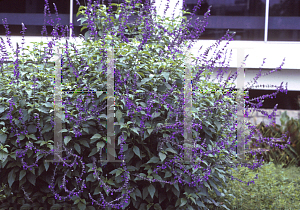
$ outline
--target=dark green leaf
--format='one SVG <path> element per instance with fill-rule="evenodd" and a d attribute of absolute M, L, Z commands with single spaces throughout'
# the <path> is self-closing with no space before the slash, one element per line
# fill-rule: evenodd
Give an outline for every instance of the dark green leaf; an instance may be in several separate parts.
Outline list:
<path fill-rule="evenodd" d="M 160 152 L 159 151 L 159 156 L 162 163 L 165 159 L 166 157 L 166 155 Z"/>
<path fill-rule="evenodd" d="M 148 195 L 148 189 L 149 188 L 145 187 L 143 189 L 143 199 L 147 199 L 146 198 Z"/>
<path fill-rule="evenodd" d="M 19 176 L 19 181 L 26 175 L 26 171 L 25 170 L 21 170 Z"/>
<path fill-rule="evenodd" d="M 47 122 L 44 126 L 44 127 L 41 133 L 43 134 L 50 131 L 52 129 L 52 125 L 48 123 Z"/>
<path fill-rule="evenodd" d="M 66 136 L 65 135 L 64 140 L 65 145 L 67 145 L 72 138 L 71 136 Z"/>
<path fill-rule="evenodd" d="M 135 190 L 136 197 L 137 195 L 138 197 L 142 198 L 141 192 L 137 187 Z"/>
<path fill-rule="evenodd" d="M 171 153 L 177 154 L 177 153 L 174 149 L 170 148 L 167 148 L 166 151 L 173 152 Z"/>
<path fill-rule="evenodd" d="M 8 177 L 8 181 L 10 189 L 12 185 L 15 180 L 16 174 L 13 169 L 9 172 Z"/>
<path fill-rule="evenodd" d="M 29 125 L 27 128 L 29 133 L 36 133 L 37 129 L 38 128 L 34 125 Z"/>
<path fill-rule="evenodd" d="M 80 144 L 75 143 L 74 146 L 75 150 L 80 154 L 81 154 L 81 149 L 79 145 Z"/>
<path fill-rule="evenodd" d="M 87 141 L 85 140 L 80 140 L 80 144 L 82 144 L 84 146 L 89 148 L 89 145 Z"/>
<path fill-rule="evenodd" d="M 139 135 L 138 128 L 130 128 L 130 130 L 134 131 L 137 135 Z"/>
<path fill-rule="evenodd" d="M 93 173 L 89 174 L 86 178 L 86 182 L 92 181 L 91 182 L 95 181 L 95 179 L 93 175 Z"/>
<path fill-rule="evenodd" d="M 79 209 L 80 210 L 86 210 L 86 204 L 85 204 L 81 202 L 79 203 L 77 204 L 79 205 L 77 205 Z"/>
<path fill-rule="evenodd" d="M 101 141 L 102 142 L 98 142 L 97 145 L 97 150 L 99 151 L 101 147 L 102 149 L 105 145 L 105 143 Z"/>
<path fill-rule="evenodd" d="M 101 138 L 102 136 L 101 135 L 97 133 L 98 134 L 94 134 L 91 138 L 91 140 L 95 140 L 97 140 Z M 90 142 L 92 143 L 96 141 L 91 142 L 93 141 Z"/>
<path fill-rule="evenodd" d="M 149 192 L 152 199 L 153 199 L 155 192 L 155 188 L 151 183 L 148 188 L 148 192 Z"/>
<path fill-rule="evenodd" d="M 7 135 L 5 134 L 0 134 L 0 143 L 4 144 L 7 138 Z"/>
<path fill-rule="evenodd" d="M 187 202 L 187 199 L 185 198 L 181 198 L 180 206 L 178 207 L 180 207 L 184 206 Z"/>
<path fill-rule="evenodd" d="M 97 148 L 94 147 L 88 157 L 92 156 L 97 153 Z"/>
<path fill-rule="evenodd" d="M 173 174 L 169 171 L 165 171 L 165 175 L 164 178 L 171 177 L 172 175 Z"/>
<path fill-rule="evenodd" d="M 50 209 L 51 210 L 59 210 L 63 207 L 59 204 L 53 204 Z"/>
<path fill-rule="evenodd" d="M 31 135 L 26 135 L 27 138 L 31 138 L 32 139 L 37 140 L 36 136 L 33 134 L 29 134 Z"/>
<path fill-rule="evenodd" d="M 148 210 L 152 207 L 153 203 L 149 203 L 147 206 L 147 210 Z"/>
<path fill-rule="evenodd" d="M 134 146 L 133 149 L 134 153 L 141 159 L 140 150 L 137 146 Z"/>
<path fill-rule="evenodd" d="M 49 166 L 49 162 L 44 161 L 45 170 L 48 171 Z"/>
<path fill-rule="evenodd" d="M 119 110 L 117 110 L 115 114 L 116 117 L 118 122 L 120 123 L 122 116 L 122 112 Z"/>
<path fill-rule="evenodd" d="M 152 119 L 153 119 L 160 116 L 162 114 L 160 112 L 156 112 L 152 114 Z"/>
<path fill-rule="evenodd" d="M 5 153 L 4 151 L 0 151 L 0 162 L 5 162 L 9 154 Z"/>
<path fill-rule="evenodd" d="M 206 207 L 201 201 L 197 200 L 196 202 L 198 206 L 204 207 L 205 208 Z"/>
<path fill-rule="evenodd" d="M 162 74 L 166 80 L 166 82 L 168 82 L 169 76 L 170 73 L 168 72 L 162 72 Z"/>
<path fill-rule="evenodd" d="M 20 210 L 28 210 L 32 209 L 32 206 L 29 204 L 23 204 L 20 208 Z"/>
<path fill-rule="evenodd" d="M 35 175 L 31 173 L 27 173 L 27 180 L 32 184 L 35 186 L 36 180 L 36 176 Z"/>
<path fill-rule="evenodd" d="M 158 157 L 152 157 L 147 163 L 147 164 L 152 163 L 156 163 L 160 160 L 159 159 Z"/>

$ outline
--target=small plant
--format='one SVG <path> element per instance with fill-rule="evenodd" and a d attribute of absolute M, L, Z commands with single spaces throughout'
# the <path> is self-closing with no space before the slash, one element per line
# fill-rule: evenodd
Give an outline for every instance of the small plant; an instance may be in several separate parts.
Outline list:
<path fill-rule="evenodd" d="M 300 195 L 300 190 L 299 186 L 300 182 L 300 169 L 293 166 L 286 168 L 282 168 L 283 164 L 277 166 L 272 162 L 263 165 L 259 168 L 254 170 L 245 167 L 243 168 L 239 167 L 235 169 L 231 170 L 232 176 L 246 181 L 255 179 L 258 173 L 257 179 L 252 183 L 248 184 L 245 182 L 240 182 L 236 180 L 228 180 L 228 187 L 223 192 L 225 195 L 221 202 L 225 203 L 229 208 L 233 210 L 237 209 L 241 210 L 252 209 L 250 210 L 261 209 L 299 209 Z M 222 208 L 214 208 L 218 210 Z M 227 205 L 228 202 L 232 203 Z"/>

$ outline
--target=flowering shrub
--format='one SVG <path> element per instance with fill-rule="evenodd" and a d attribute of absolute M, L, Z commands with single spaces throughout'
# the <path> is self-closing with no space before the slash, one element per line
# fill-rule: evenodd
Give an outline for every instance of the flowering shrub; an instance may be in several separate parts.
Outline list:
<path fill-rule="evenodd" d="M 108 107 L 106 103 L 107 93 L 72 94 L 62 99 L 66 109 L 61 119 L 64 124 L 62 130 L 64 141 L 62 164 L 45 162 L 45 158 L 54 152 L 53 143 L 53 95 L 46 90 L 49 86 L 53 68 L 49 59 L 53 54 L 53 46 L 63 46 L 58 41 L 57 24 L 52 32 L 53 40 L 48 43 L 38 43 L 35 50 L 30 50 L 27 59 L 19 59 L 19 48 L 14 53 L 16 60 L 13 65 L 6 67 L 14 69 L 14 73 L 1 80 L 0 99 L 3 105 L 0 109 L 2 130 L 0 142 L 9 149 L 1 151 L 2 156 L 0 177 L 1 183 L 8 184 L 5 194 L 8 198 L 0 207 L 5 208 L 15 208 L 31 206 L 48 208 L 48 203 L 53 209 L 75 205 L 79 209 L 95 209 L 94 205 L 112 209 L 207 209 L 208 204 L 228 208 L 216 200 L 208 192 L 209 188 L 219 197 L 225 197 L 217 188 L 226 182 L 225 176 L 230 176 L 226 169 L 238 165 L 237 161 L 232 161 L 235 151 L 235 140 L 236 126 L 235 119 L 237 103 L 235 99 L 242 100 L 240 92 L 233 92 L 233 83 L 216 84 L 209 82 L 210 74 L 225 47 L 215 53 L 222 40 L 232 40 L 233 35 L 228 32 L 201 56 L 192 58 L 193 84 L 196 88 L 193 99 L 192 120 L 188 125 L 193 135 L 192 141 L 186 142 L 183 130 L 185 117 L 183 105 L 188 101 L 184 97 L 184 76 L 186 55 L 181 49 L 186 46 L 189 50 L 192 45 L 191 39 L 204 31 L 209 11 L 204 16 L 205 21 L 196 26 L 194 30 L 186 31 L 190 24 L 186 17 L 180 17 L 176 20 L 160 17 L 150 13 L 152 9 L 149 3 L 143 6 L 136 1 L 126 1 L 120 4 L 115 14 L 109 13 L 111 8 L 89 1 L 87 7 L 80 7 L 78 13 L 84 15 L 80 23 L 89 30 L 80 49 L 66 41 L 64 53 L 62 57 L 62 67 L 67 76 L 63 86 L 70 88 L 106 90 L 110 86 L 105 83 L 108 66 L 105 62 L 109 56 L 108 49 L 112 47 L 115 60 L 115 92 L 116 112 L 115 137 L 118 141 L 116 151 L 121 162 L 96 163 L 97 152 L 101 160 L 105 158 L 106 140 L 107 130 L 104 120 L 110 118 L 104 113 Z M 38 46 L 44 49 L 44 57 L 34 61 L 36 65 L 30 65 L 25 62 L 31 54 L 38 52 Z M 132 24 L 126 23 L 134 9 L 138 9 L 138 21 Z M 216 46 L 213 59 L 207 59 L 207 53 Z M 189 149 L 192 155 L 188 157 L 191 161 L 185 161 L 184 153 Z M 261 162 L 252 165 L 242 165 L 253 169 L 259 167 Z M 236 80 L 237 74 L 233 74 L 229 79 Z M 284 91 L 281 84 L 276 93 Z M 45 13 L 48 8 L 47 0 L 45 0 Z M 38 69 L 39 73 L 33 72 L 34 68 Z M 262 104 L 252 105 L 258 108 Z M 251 138 L 251 131 L 247 139 Z M 71 161 L 70 165 L 65 160 Z"/>

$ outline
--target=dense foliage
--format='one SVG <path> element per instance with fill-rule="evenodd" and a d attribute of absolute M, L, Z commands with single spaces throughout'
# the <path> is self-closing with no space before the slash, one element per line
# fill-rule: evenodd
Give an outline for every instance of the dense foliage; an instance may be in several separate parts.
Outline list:
<path fill-rule="evenodd" d="M 22 47 L 14 52 L 15 62 L 5 67 L 15 72 L 1 77 L 0 100 L 2 157 L 0 179 L 1 184 L 9 184 L 5 190 L 6 200 L 1 204 L 0 208 L 29 208 L 30 205 L 47 209 L 49 203 L 52 209 L 75 205 L 79 209 L 94 209 L 94 206 L 129 209 L 206 209 L 209 204 L 226 207 L 210 195 L 209 190 L 219 197 L 225 196 L 220 190 L 229 175 L 226 170 L 236 164 L 232 159 L 235 153 L 235 119 L 236 107 L 242 93 L 233 91 L 232 83 L 216 84 L 209 81 L 211 72 L 225 47 L 210 59 L 206 57 L 211 48 L 206 51 L 203 56 L 192 57 L 193 84 L 196 88 L 193 100 L 191 130 L 194 140 L 188 144 L 184 140 L 183 132 L 184 112 L 184 73 L 187 67 L 186 54 L 182 49 L 190 49 L 192 44 L 188 41 L 197 33 L 204 31 L 205 24 L 200 22 L 195 31 L 187 31 L 189 21 L 184 17 L 180 17 L 176 20 L 150 15 L 151 8 L 148 4 L 142 5 L 132 1 L 127 1 L 120 5 L 114 15 L 108 12 L 110 8 L 89 1 L 87 7 L 81 6 L 78 13 L 84 15 L 80 22 L 89 29 L 81 48 L 68 41 L 64 43 L 54 40 L 47 43 L 36 43 L 36 47 L 20 59 L 18 50 L 27 51 Z M 63 105 L 66 112 L 62 117 L 63 126 L 62 130 L 65 148 L 62 159 L 71 159 L 71 163 L 49 163 L 44 160 L 53 158 L 53 137 L 53 93 L 46 90 L 53 87 L 53 62 L 48 61 L 54 52 L 54 45 L 67 48 L 62 55 L 63 71 L 63 88 L 67 90 L 76 89 L 98 90 L 103 92 L 85 94 L 71 93 L 63 95 Z M 108 56 L 110 47 L 113 48 L 115 72 L 115 132 L 117 158 L 125 162 L 95 163 L 98 158 L 105 158 L 107 128 L 105 123 L 107 107 L 106 99 Z M 126 25 L 126 20 L 130 15 L 132 10 L 139 13 L 137 23 Z M 193 147 L 191 161 L 187 162 L 182 161 L 185 149 Z M 214 46 L 216 50 L 222 40 L 231 40 L 234 34 L 226 33 Z M 257 168 L 261 164 L 254 164 L 248 168 Z M 237 74 L 233 74 L 230 79 L 236 79 Z M 277 92 L 284 90 L 281 85 Z M 35 56 L 43 54 L 42 58 Z M 210 11 L 205 14 L 206 19 Z"/>

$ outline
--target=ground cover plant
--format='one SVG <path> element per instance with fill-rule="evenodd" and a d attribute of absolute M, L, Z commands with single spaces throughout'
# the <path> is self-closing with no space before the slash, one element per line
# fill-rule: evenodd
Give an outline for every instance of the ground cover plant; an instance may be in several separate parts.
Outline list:
<path fill-rule="evenodd" d="M 225 195 L 222 202 L 226 203 L 229 208 L 233 210 L 238 209 L 244 210 L 253 209 L 275 209 L 282 210 L 299 209 L 299 193 L 300 195 L 299 186 L 300 180 L 299 171 L 299 167 L 293 166 L 292 165 L 287 168 L 283 168 L 283 164 L 279 165 L 275 165 L 272 161 L 265 164 L 259 168 L 253 171 L 247 168 L 239 167 L 231 171 L 232 175 L 238 178 L 246 181 L 251 179 L 257 172 L 259 178 L 256 180 L 254 185 L 250 186 L 243 183 L 228 180 L 228 185 L 227 190 L 223 191 Z M 221 208 L 213 208 L 216 209 L 223 209 Z"/>
<path fill-rule="evenodd" d="M 241 165 L 252 170 L 261 166 L 262 160 L 246 165 L 234 160 L 236 141 L 236 106 L 241 97 L 241 91 L 234 92 L 234 81 L 237 77 L 237 73 L 233 73 L 225 82 L 217 84 L 210 82 L 211 71 L 215 68 L 216 61 L 220 60 L 229 41 L 233 39 L 234 33 L 228 32 L 210 48 L 198 57 L 191 56 L 191 65 L 188 65 L 186 53 L 183 48 L 190 49 L 197 34 L 204 32 L 210 10 L 193 30 L 187 30 L 191 23 L 186 17 L 164 18 L 156 15 L 150 3 L 142 5 L 137 1 L 125 1 L 121 4 L 112 4 L 107 8 L 99 2 L 88 1 L 87 5 L 79 8 L 78 14 L 82 14 L 81 24 L 88 29 L 81 48 L 67 40 L 63 43 L 59 34 L 59 19 L 52 32 L 52 40 L 48 43 L 36 43 L 34 49 L 24 49 L 23 44 L 13 52 L 14 63 L 6 66 L 2 63 L 0 120 L 1 132 L 0 141 L 2 145 L 0 182 L 7 185 L 4 191 L 6 197 L 0 207 L 10 209 L 16 208 L 55 209 L 65 208 L 90 209 L 100 208 L 119 209 L 207 209 L 208 204 L 228 208 L 219 202 L 219 198 L 226 196 L 218 190 L 226 183 L 226 176 L 232 178 L 227 169 Z M 65 80 L 61 85 L 67 89 L 103 90 L 102 93 L 77 94 L 72 92 L 62 99 L 65 112 L 62 117 L 64 146 L 61 160 L 71 160 L 71 163 L 48 163 L 44 159 L 53 159 L 53 129 L 54 125 L 53 106 L 53 93 L 47 89 L 53 85 L 53 64 L 49 60 L 53 55 L 57 46 L 63 47 L 62 64 Z M 107 95 L 104 90 L 109 88 L 107 82 L 109 48 L 113 48 L 114 59 L 115 101 L 116 106 L 115 133 L 117 158 L 124 162 L 95 163 L 108 156 L 105 152 L 107 129 L 106 125 Z M 185 109 L 189 96 L 184 98 L 186 91 L 184 87 L 185 73 L 190 68 L 192 74 L 194 91 L 192 99 L 192 120 L 188 126 L 194 138 L 187 143 L 184 135 Z M 246 116 L 252 106 L 258 110 L 264 97 L 274 97 L 279 91 L 286 92 L 281 85 L 276 93 L 253 99 L 246 99 Z M 134 12 L 139 15 L 136 23 L 128 23 L 128 17 Z M 250 140 L 254 128 L 248 124 L 250 131 L 245 143 Z M 190 161 L 185 161 L 184 154 L 190 148 Z M 218 75 L 221 79 L 227 69 L 220 69 Z M 45 17 L 49 7 L 48 1 L 45 0 Z M 261 74 L 259 73 L 248 90 L 252 87 Z M 5 45 L 2 39 L 1 49 L 5 53 Z M 210 195 L 209 190 L 217 196 L 217 200 Z M 227 41 L 220 51 L 221 41 Z M 117 7 L 116 12 L 110 12 L 113 6 Z M 23 23 L 23 42 L 26 27 Z M 9 36 L 9 25 L 4 25 Z M 272 70 L 268 74 L 276 71 L 282 67 L 283 62 L 278 69 Z M 208 55 L 215 48 L 211 59 Z M 3 71 L 11 69 L 14 73 L 10 73 Z M 260 139 L 261 143 L 270 139 Z M 249 180 L 248 185 L 252 184 L 254 180 Z M 256 99 L 258 104 L 250 103 Z M 200 4 L 200 0 L 192 15 Z"/>

